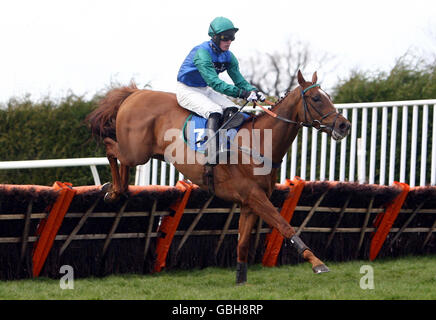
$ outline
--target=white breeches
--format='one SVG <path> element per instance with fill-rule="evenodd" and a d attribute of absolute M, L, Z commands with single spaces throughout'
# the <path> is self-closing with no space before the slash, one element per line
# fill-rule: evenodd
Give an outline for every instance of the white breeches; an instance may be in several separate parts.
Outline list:
<path fill-rule="evenodd" d="M 179 104 L 184 108 L 196 113 L 202 117 L 207 119 L 211 113 L 217 112 L 221 114 L 223 113 L 223 110 L 229 107 L 235 106 L 235 103 L 230 100 L 226 96 L 215 91 L 209 87 L 191 87 L 184 84 L 180 82 L 177 82 L 176 93 L 177 99 Z"/>

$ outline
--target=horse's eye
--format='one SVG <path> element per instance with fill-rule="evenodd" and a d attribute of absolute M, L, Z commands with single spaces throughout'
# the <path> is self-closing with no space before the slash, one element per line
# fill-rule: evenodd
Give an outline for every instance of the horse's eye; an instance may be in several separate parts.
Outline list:
<path fill-rule="evenodd" d="M 316 102 L 320 101 L 321 99 L 320 95 L 316 95 L 312 97 L 312 100 Z"/>

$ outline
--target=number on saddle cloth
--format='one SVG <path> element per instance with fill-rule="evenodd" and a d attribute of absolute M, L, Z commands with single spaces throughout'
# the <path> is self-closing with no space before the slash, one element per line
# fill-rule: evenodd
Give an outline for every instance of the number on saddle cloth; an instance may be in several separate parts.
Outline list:
<path fill-rule="evenodd" d="M 199 143 L 195 142 L 200 141 L 205 137 L 206 133 L 207 121 L 208 120 L 193 113 L 191 113 L 187 118 L 182 128 L 184 141 L 190 148 L 198 152 L 203 153 L 205 152 L 207 146 L 205 146 L 206 141 Z M 227 149 L 230 149 L 230 143 L 236 135 L 242 124 L 241 122 L 237 127 L 233 128 L 229 128 L 229 126 L 226 126 L 226 133 Z M 244 121 L 250 117 L 250 115 L 245 113 L 240 113 L 244 117 Z M 222 141 L 223 135 L 220 135 L 220 143 L 225 143 Z"/>

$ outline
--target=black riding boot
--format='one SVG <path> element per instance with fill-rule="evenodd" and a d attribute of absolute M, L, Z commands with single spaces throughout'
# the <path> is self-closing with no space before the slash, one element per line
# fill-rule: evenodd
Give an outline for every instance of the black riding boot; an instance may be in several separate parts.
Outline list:
<path fill-rule="evenodd" d="M 224 110 L 223 115 L 223 129 L 228 129 L 237 127 L 241 125 L 244 121 L 244 117 L 241 112 L 240 114 L 239 112 L 238 114 L 239 108 L 235 107 L 229 107 Z M 234 115 L 237 113 L 238 113 L 235 117 Z"/>
<path fill-rule="evenodd" d="M 218 163 L 219 147 L 219 134 L 216 134 L 214 138 L 215 142 L 215 144 L 213 141 L 209 142 L 206 150 L 209 164 L 214 165 Z M 215 134 L 220 127 L 222 118 L 222 114 L 215 112 L 210 114 L 208 119 L 207 126 L 207 133 L 208 139 Z"/>

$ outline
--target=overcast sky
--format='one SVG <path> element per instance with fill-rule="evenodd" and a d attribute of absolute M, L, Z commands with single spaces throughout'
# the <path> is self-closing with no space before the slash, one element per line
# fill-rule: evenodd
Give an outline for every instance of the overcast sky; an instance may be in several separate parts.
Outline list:
<path fill-rule="evenodd" d="M 329 72 L 318 74 L 319 79 L 331 84 L 354 68 L 366 70 L 388 70 L 399 56 L 411 49 L 428 55 L 436 51 L 436 0 L 393 1 L 375 0 L 356 1 L 316 0 L 256 1 L 233 0 L 201 1 L 185 0 L 181 1 L 97 0 L 16 0 L 0 2 L 0 102 L 5 102 L 12 96 L 22 97 L 28 92 L 34 101 L 44 96 L 59 97 L 67 95 L 70 90 L 76 94 L 90 97 L 113 82 L 126 84 L 133 78 L 140 88 L 149 83 L 157 90 L 173 91 L 179 66 L 192 47 L 208 39 L 207 32 L 210 21 L 217 16 L 226 16 L 240 29 L 230 49 L 239 60 L 246 59 L 258 52 L 270 52 L 282 49 L 289 37 L 309 43 L 311 52 L 327 52 L 334 56 L 337 67 Z M 314 70 L 302 70 L 305 76 L 310 77 Z"/>

